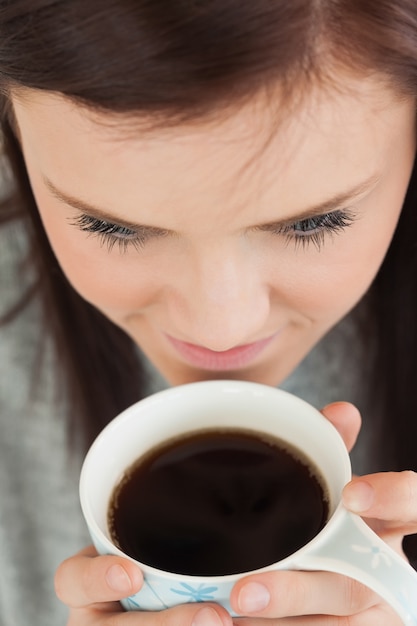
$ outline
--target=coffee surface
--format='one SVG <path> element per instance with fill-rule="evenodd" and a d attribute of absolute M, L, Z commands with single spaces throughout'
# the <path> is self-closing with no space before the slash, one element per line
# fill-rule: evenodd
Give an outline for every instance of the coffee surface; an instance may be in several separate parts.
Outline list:
<path fill-rule="evenodd" d="M 212 431 L 187 436 L 160 446 L 141 458 L 130 468 L 114 491 L 109 510 L 109 528 L 113 540 L 127 555 L 154 567 L 179 574 L 216 576 L 248 571 L 269 565 L 289 555 L 304 545 L 322 529 L 328 518 L 328 501 L 317 472 L 306 460 L 280 442 L 240 431 Z"/>

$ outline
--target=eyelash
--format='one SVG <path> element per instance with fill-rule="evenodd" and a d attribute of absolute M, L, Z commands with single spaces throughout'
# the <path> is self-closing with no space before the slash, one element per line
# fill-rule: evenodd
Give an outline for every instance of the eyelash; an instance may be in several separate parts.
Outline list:
<path fill-rule="evenodd" d="M 278 226 L 269 232 L 275 235 L 283 235 L 288 242 L 294 242 L 296 247 L 301 246 L 305 248 L 312 243 L 319 251 L 325 242 L 326 236 L 337 234 L 343 231 L 354 223 L 355 217 L 351 210 L 343 209 L 298 221 Z M 165 232 L 157 229 L 153 232 L 144 233 L 83 214 L 74 219 L 73 224 L 81 230 L 99 238 L 102 245 L 107 245 L 109 253 L 117 243 L 121 252 L 126 252 L 130 246 L 137 250 L 143 248 L 148 240 L 155 236 L 162 236 Z M 264 230 L 261 226 L 258 230 Z"/>
<path fill-rule="evenodd" d="M 305 248 L 312 243 L 319 252 L 328 235 L 332 236 L 341 232 L 353 224 L 355 220 L 355 216 L 352 210 L 346 209 L 341 209 L 335 211 L 298 221 L 278 226 L 271 233 L 278 235 L 283 235 L 286 239 L 288 243 L 293 242 L 296 247 L 301 246 Z"/>
<path fill-rule="evenodd" d="M 95 218 L 86 214 L 82 214 L 76 218 L 72 223 L 82 231 L 98 237 L 101 245 L 106 245 L 110 253 L 113 248 L 117 243 L 120 252 L 126 252 L 129 247 L 133 246 L 134 249 L 138 250 L 144 247 L 148 239 L 156 235 L 161 236 L 164 232 L 156 229 L 147 233 L 136 231 L 130 228 Z"/>

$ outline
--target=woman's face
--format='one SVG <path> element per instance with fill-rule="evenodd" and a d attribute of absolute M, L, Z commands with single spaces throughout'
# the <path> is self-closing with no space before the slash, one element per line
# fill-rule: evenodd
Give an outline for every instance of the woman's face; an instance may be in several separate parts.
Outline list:
<path fill-rule="evenodd" d="M 145 130 L 134 120 L 117 121 L 85 110 L 54 94 L 27 91 L 13 98 L 22 147 L 40 214 L 55 254 L 74 289 L 132 337 L 171 384 L 221 377 L 245 379 L 276 385 L 289 374 L 316 342 L 358 302 L 377 273 L 393 234 L 401 210 L 415 155 L 415 102 L 394 97 L 389 89 L 376 81 L 348 79 L 345 91 L 317 92 L 292 112 L 257 101 L 218 121 L 161 130 Z"/>

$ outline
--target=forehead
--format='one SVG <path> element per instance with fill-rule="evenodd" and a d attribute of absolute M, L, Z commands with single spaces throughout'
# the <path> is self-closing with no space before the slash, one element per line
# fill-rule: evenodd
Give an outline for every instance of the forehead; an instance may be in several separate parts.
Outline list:
<path fill-rule="evenodd" d="M 117 207 L 133 210 L 141 202 L 141 219 L 153 224 L 156 210 L 174 207 L 179 220 L 197 207 L 210 208 L 212 217 L 218 211 L 224 219 L 226 206 L 231 215 L 256 204 L 267 220 L 269 209 L 276 212 L 277 199 L 283 199 L 290 212 L 311 204 L 311 193 L 317 202 L 345 187 L 344 181 L 356 183 L 358 172 L 365 179 L 383 166 L 382 160 L 395 154 L 395 143 L 410 126 L 415 104 L 397 98 L 387 87 L 376 81 L 352 80 L 343 90 L 314 90 L 294 107 L 282 103 L 278 91 L 275 98 L 258 98 L 240 108 L 199 123 L 167 128 L 150 127 L 147 121 L 132 117 L 122 118 L 85 109 L 56 94 L 27 91 L 14 97 L 13 103 L 26 157 L 59 188 L 70 193 L 75 191 L 83 199 L 110 211 Z"/>

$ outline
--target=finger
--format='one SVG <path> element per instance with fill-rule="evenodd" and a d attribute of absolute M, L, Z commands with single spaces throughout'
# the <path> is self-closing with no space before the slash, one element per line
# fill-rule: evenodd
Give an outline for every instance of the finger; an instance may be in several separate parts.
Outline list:
<path fill-rule="evenodd" d="M 404 535 L 417 532 L 417 473 L 410 471 L 401 472 L 385 472 L 354 478 L 344 489 L 342 498 L 346 508 L 365 517 L 374 518 L 383 522 L 381 528 L 402 530 Z"/>
<path fill-rule="evenodd" d="M 347 402 L 335 402 L 324 407 L 321 412 L 335 427 L 343 439 L 348 450 L 350 451 L 353 447 L 355 443 L 361 427 L 361 418 L 359 410 L 352 404 Z"/>
<path fill-rule="evenodd" d="M 275 621 L 276 626 L 369 626 L 373 625 L 382 626 L 403 626 L 403 622 L 396 613 L 386 605 L 378 605 L 364 612 L 348 617 L 344 617 L 320 615 L 316 615 L 300 617 L 292 617 L 282 618 Z M 234 626 L 265 626 L 265 622 L 263 618 L 234 618 Z"/>
<path fill-rule="evenodd" d="M 404 536 L 417 533 L 417 475 L 413 472 L 406 471 L 397 473 L 381 473 L 355 479 L 344 488 L 343 499 L 346 507 L 362 516 L 371 528 L 395 551 L 406 559 L 403 547 Z"/>
<path fill-rule="evenodd" d="M 137 626 L 138 623 L 141 626 L 233 626 L 232 619 L 225 609 L 217 604 L 207 603 L 200 604 L 193 603 L 182 605 L 165 610 L 157 613 L 153 612 L 140 612 L 140 621 L 134 622 L 132 617 L 132 626 Z M 130 615 L 134 615 L 133 611 Z"/>
<path fill-rule="evenodd" d="M 223 607 L 209 603 L 200 604 L 192 603 L 157 612 L 144 612 L 140 611 L 122 612 L 114 612 L 104 615 L 100 610 L 92 609 L 73 609 L 68 626 L 139 626 L 183 626 L 233 626 L 231 617 Z"/>
<path fill-rule="evenodd" d="M 98 556 L 93 547 L 90 547 L 63 562 L 57 570 L 55 577 L 55 588 L 58 598 L 69 607 L 85 607 L 96 603 L 116 601 L 131 595 L 140 589 L 143 579 L 140 569 L 132 562 L 121 557 L 111 556 Z"/>
<path fill-rule="evenodd" d="M 282 571 L 278 572 L 269 572 L 246 577 L 242 579 L 234 586 L 231 596 L 231 603 L 233 610 L 241 616 L 258 616 L 264 618 L 280 618 L 292 616 L 319 615 L 349 616 L 364 611 L 381 603 L 381 599 L 373 592 L 353 579 L 326 572 L 309 572 Z"/>

